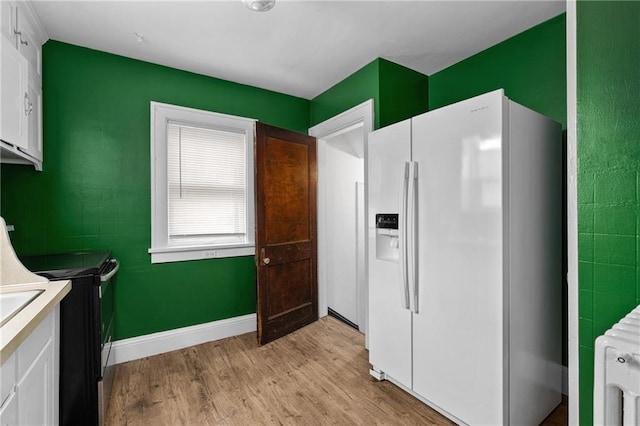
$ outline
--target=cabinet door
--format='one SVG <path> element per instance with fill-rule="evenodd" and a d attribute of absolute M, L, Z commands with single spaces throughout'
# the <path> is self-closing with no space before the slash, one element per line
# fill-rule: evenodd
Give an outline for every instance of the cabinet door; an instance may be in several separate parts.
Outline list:
<path fill-rule="evenodd" d="M 405 164 L 411 160 L 411 124 L 409 119 L 373 132 L 369 136 L 368 170 L 369 224 L 369 360 L 375 370 L 383 372 L 408 388 L 412 386 L 411 341 L 412 317 L 408 308 L 400 260 L 404 258 L 398 248 L 404 241 L 400 240 L 397 229 L 376 229 L 376 214 L 401 214 L 402 210 L 403 173 Z M 400 230 L 405 225 L 400 224 Z"/>
<path fill-rule="evenodd" d="M 32 425 L 41 425 L 58 423 L 54 417 L 55 413 L 54 400 L 54 383 L 54 363 L 55 359 L 54 352 L 54 341 L 50 339 L 21 380 L 17 385 L 18 405 L 18 416 L 19 424 Z"/>
<path fill-rule="evenodd" d="M 16 393 L 12 393 L 5 402 L 0 410 L 0 426 L 11 426 L 19 424 L 18 421 L 18 410 Z"/>
<path fill-rule="evenodd" d="M 14 392 L 14 386 L 16 382 L 16 357 L 14 352 L 0 367 L 0 405 L 4 404 L 4 401 L 8 399 L 10 394 Z"/>
<path fill-rule="evenodd" d="M 26 5 L 21 4 L 20 6 L 15 8 L 16 16 L 15 18 L 17 27 L 20 34 L 18 35 L 17 46 L 22 56 L 27 59 L 30 69 L 29 73 L 33 73 L 35 78 L 41 81 L 41 44 L 37 42 L 35 32 L 27 17 L 26 10 Z"/>
<path fill-rule="evenodd" d="M 28 112 L 28 146 L 27 153 L 38 160 L 42 161 L 42 91 L 38 83 L 32 78 L 30 78 L 28 89 Z"/>
<path fill-rule="evenodd" d="M 28 103 L 28 61 L 20 54 L 6 37 L 0 36 L 1 40 L 1 94 L 0 139 L 15 146 L 26 150 L 28 145 L 27 111 L 24 106 Z"/>
<path fill-rule="evenodd" d="M 14 27 L 15 29 L 14 20 L 15 10 L 16 6 L 14 1 L 0 1 L 0 30 L 1 34 L 8 38 L 9 40 L 13 41 L 15 40 Z"/>

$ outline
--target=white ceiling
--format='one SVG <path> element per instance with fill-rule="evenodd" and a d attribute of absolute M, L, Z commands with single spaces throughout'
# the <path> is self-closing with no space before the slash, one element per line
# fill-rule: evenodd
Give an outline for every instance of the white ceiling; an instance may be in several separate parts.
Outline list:
<path fill-rule="evenodd" d="M 33 1 L 34 8 L 50 38 L 65 42 L 310 99 L 319 94 L 379 56 L 429 75 L 487 48 L 565 11 L 565 0 L 505 1 L 335 1 L 279 0 L 271 11 L 264 13 L 249 11 L 240 0 L 194 1 Z M 143 36 L 143 41 L 137 41 L 136 32 Z"/>

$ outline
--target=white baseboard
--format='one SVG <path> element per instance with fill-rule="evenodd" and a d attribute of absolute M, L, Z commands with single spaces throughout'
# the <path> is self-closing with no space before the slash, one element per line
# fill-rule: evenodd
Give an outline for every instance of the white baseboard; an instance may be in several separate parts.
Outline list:
<path fill-rule="evenodd" d="M 568 395 L 568 367 L 566 366 L 562 366 L 562 394 L 569 396 Z"/>
<path fill-rule="evenodd" d="M 115 341 L 112 346 L 112 352 L 111 357 L 113 364 L 117 364 L 180 349 L 191 346 L 221 339 L 256 331 L 256 313 L 237 317 L 157 333 Z"/>

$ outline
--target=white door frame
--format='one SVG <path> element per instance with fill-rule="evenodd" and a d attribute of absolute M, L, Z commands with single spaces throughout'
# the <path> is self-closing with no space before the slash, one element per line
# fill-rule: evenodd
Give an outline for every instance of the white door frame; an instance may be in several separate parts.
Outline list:
<path fill-rule="evenodd" d="M 374 109 L 373 98 L 362 103 L 327 120 L 309 129 L 309 135 L 317 138 L 317 145 L 318 155 L 317 159 L 318 179 L 317 183 L 318 195 L 317 223 L 318 229 L 317 237 L 318 245 L 318 312 L 320 317 L 328 315 L 326 270 L 326 210 L 327 196 L 326 181 L 325 177 L 329 167 L 326 163 L 326 155 L 327 143 L 323 140 L 332 137 L 361 126 L 363 127 L 364 169 L 364 188 L 365 194 L 364 207 L 366 212 L 368 205 L 367 192 L 368 188 L 366 178 L 368 171 L 368 133 L 374 130 Z M 365 238 L 365 271 L 364 288 L 357 288 L 357 298 L 358 302 L 357 311 L 359 330 L 367 336 L 368 324 L 368 280 L 366 275 L 368 270 L 367 242 L 369 238 Z M 367 217 L 365 213 L 365 230 L 368 230 Z M 367 348 L 368 343 L 364 343 Z"/>

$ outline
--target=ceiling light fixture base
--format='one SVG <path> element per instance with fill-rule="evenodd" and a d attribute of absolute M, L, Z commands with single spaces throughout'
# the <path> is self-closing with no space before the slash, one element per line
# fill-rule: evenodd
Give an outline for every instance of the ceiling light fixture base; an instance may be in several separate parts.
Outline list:
<path fill-rule="evenodd" d="M 242 0 L 243 4 L 250 9 L 254 11 L 261 12 L 265 12 L 271 9 L 275 6 L 275 0 Z"/>

